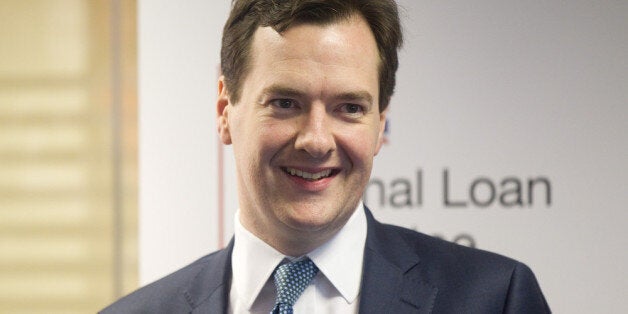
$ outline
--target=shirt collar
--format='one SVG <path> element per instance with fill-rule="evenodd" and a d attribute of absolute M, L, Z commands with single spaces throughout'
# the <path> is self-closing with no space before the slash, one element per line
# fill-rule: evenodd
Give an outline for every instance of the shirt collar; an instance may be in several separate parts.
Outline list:
<path fill-rule="evenodd" d="M 349 304 L 354 302 L 359 295 L 363 263 L 364 246 L 366 241 L 367 227 L 363 204 L 359 203 L 355 211 L 341 230 L 328 241 L 307 255 L 316 265 L 320 271 L 332 284 Z M 282 254 L 247 230 L 241 225 L 238 210 L 234 220 L 234 229 L 235 241 L 232 255 L 233 283 L 238 288 L 237 297 L 246 300 L 246 308 L 250 309 L 259 294 L 276 267 L 286 257 Z"/>
<path fill-rule="evenodd" d="M 317 266 L 343 297 L 347 303 L 353 303 L 359 295 L 362 273 L 364 249 L 367 232 L 367 224 L 362 202 L 360 203 L 354 213 L 340 231 L 326 243 L 313 251 L 308 255 Z"/>
<path fill-rule="evenodd" d="M 240 222 L 239 213 L 237 210 L 234 221 L 234 235 L 235 239 L 232 257 L 232 277 L 233 283 L 237 290 L 238 299 L 245 302 L 247 310 L 251 308 L 253 303 L 278 264 L 283 260 L 285 256 L 257 237 L 243 227 Z"/>

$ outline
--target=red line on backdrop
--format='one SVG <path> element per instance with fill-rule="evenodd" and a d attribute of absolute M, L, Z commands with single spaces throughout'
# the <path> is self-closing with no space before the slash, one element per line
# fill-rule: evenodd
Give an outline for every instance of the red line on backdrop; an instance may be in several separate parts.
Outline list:
<path fill-rule="evenodd" d="M 221 249 L 224 247 L 224 162 L 223 145 L 219 139 L 217 139 L 218 165 L 217 169 L 218 175 L 218 222 L 218 248 Z"/>

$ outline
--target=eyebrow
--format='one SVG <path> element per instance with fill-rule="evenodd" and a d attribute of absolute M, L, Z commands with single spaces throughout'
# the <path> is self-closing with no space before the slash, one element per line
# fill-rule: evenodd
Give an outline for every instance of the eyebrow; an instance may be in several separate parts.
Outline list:
<path fill-rule="evenodd" d="M 357 92 L 352 92 L 340 93 L 342 94 L 336 96 L 335 98 L 340 100 L 347 101 L 354 101 L 365 102 L 370 106 L 372 106 L 373 102 L 373 98 L 369 92 L 365 91 L 355 91 Z"/>
<path fill-rule="evenodd" d="M 262 95 L 280 95 L 286 97 L 303 98 L 307 97 L 307 94 L 297 89 L 285 86 L 279 85 L 272 85 L 262 90 Z M 336 95 L 335 94 L 333 98 L 337 100 L 344 101 L 354 101 L 363 102 L 367 103 L 370 108 L 373 104 L 373 96 L 369 92 L 365 91 L 351 91 L 349 92 L 344 92 Z"/>
<path fill-rule="evenodd" d="M 287 97 L 302 98 L 305 96 L 305 93 L 296 89 L 284 86 L 278 85 L 272 85 L 262 90 L 262 95 L 279 95 Z"/>

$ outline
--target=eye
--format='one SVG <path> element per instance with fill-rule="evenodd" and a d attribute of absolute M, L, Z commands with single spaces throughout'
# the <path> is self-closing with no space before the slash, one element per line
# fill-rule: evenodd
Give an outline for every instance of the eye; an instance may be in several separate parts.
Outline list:
<path fill-rule="evenodd" d="M 362 107 L 358 105 L 354 104 L 347 104 L 346 107 L 346 111 L 349 113 L 357 113 L 361 111 L 362 111 Z"/>
<path fill-rule="evenodd" d="M 353 115 L 360 114 L 364 114 L 366 110 L 362 105 L 350 103 L 346 103 L 348 104 L 343 104 L 340 108 L 341 112 Z"/>
<path fill-rule="evenodd" d="M 288 109 L 296 107 L 296 101 L 295 101 L 291 99 L 274 99 L 270 101 L 270 104 L 276 107 L 284 109 Z"/>

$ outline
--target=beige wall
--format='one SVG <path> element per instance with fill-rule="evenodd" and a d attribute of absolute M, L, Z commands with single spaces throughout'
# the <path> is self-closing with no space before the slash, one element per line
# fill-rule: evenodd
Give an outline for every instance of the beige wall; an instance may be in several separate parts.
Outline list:
<path fill-rule="evenodd" d="M 136 202 L 136 118 L 135 1 L 41 0 L 37 1 L 1 0 L 0 8 L 0 313 L 83 313 L 94 312 L 120 295 L 137 287 Z"/>

